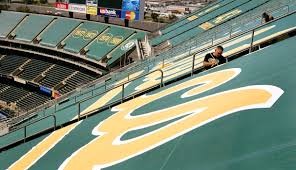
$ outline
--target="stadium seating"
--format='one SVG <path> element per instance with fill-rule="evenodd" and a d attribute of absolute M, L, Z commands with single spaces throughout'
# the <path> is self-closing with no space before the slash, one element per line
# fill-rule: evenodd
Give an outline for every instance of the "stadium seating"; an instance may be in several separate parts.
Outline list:
<path fill-rule="evenodd" d="M 44 32 L 39 36 L 41 40 L 39 44 L 51 47 L 55 47 L 78 26 L 81 22 L 78 20 L 69 19 L 65 18 L 57 18 L 59 19 L 55 19 L 52 24 L 48 26 Z"/>
<path fill-rule="evenodd" d="M 7 56 L 3 56 L 5 57 L 0 60 L 1 65 L 0 69 L 0 73 L 8 75 L 10 74 L 19 67 L 25 62 L 29 59 L 24 57 L 13 55 L 9 55 Z"/>
<path fill-rule="evenodd" d="M 95 59 L 95 60 L 99 61 L 110 52 L 115 48 L 121 44 L 124 40 L 128 38 L 133 34 L 136 32 L 133 30 L 127 29 L 123 29 L 119 27 L 114 27 L 116 26 L 109 28 L 108 30 L 98 36 L 95 41 L 91 43 L 87 48 L 86 46 L 87 51 L 86 56 L 89 58 Z"/>
<path fill-rule="evenodd" d="M 224 22 L 232 19 L 232 24 L 237 24 L 241 21 L 243 21 L 249 18 L 253 15 L 259 15 L 263 12 L 269 8 L 274 8 L 279 6 L 282 4 L 289 4 L 291 1 L 277 1 L 273 0 L 269 1 L 261 1 L 257 1 L 254 3 L 250 1 L 244 3 L 240 0 L 241 5 L 235 8 L 231 8 L 233 4 L 239 2 L 232 2 L 207 14 L 184 25 L 170 32 L 151 41 L 152 45 L 158 44 L 164 41 L 168 40 L 173 47 L 179 44 L 196 36 L 202 38 L 202 34 L 201 33 L 205 32 L 213 27 L 215 27 L 211 30 L 219 31 L 219 28 L 216 29 L 217 25 L 225 25 Z M 224 28 L 229 30 L 231 24 L 227 23 L 228 26 Z M 230 11 L 226 12 L 225 8 Z M 210 35 L 204 35 L 205 37 Z M 159 41 L 158 43 L 154 42 Z M 224 12 L 224 14 L 220 14 Z M 239 13 L 239 17 L 237 17 Z M 235 20 L 232 18 L 236 18 Z M 211 17 L 216 16 L 218 17 Z M 296 2 L 291 2 L 294 3 Z"/>
<path fill-rule="evenodd" d="M 23 67 L 23 72 L 19 75 L 17 76 L 23 79 L 32 81 L 33 80 L 39 75 L 42 73 L 51 66 L 52 66 L 52 63 L 47 62 L 40 60 L 34 59 L 30 59 L 32 60 Z"/>
<path fill-rule="evenodd" d="M 32 92 L 30 92 L 29 95 L 28 95 L 24 98 L 23 98 L 17 102 L 18 106 L 24 109 L 25 110 L 29 110 L 41 105 L 45 103 L 50 100 L 51 100 L 50 97 L 36 93 Z"/>
<path fill-rule="evenodd" d="M 261 16 L 262 12 L 266 11 L 270 11 L 274 17 L 279 17 L 279 16 L 287 14 L 287 12 L 291 12 L 295 10 L 295 5 L 296 5 L 295 1 L 286 0 L 282 1 L 273 1 L 270 3 L 265 4 L 261 6 L 255 10 L 252 10 L 252 17 L 247 13 L 240 16 L 226 23 L 221 25 L 216 28 L 210 30 L 200 34 L 194 38 L 193 37 L 190 41 L 186 41 L 180 44 L 176 47 L 167 52 L 176 54 L 184 53 L 184 50 L 191 51 L 192 47 L 193 48 L 199 47 L 204 48 L 206 44 L 212 45 L 211 44 L 213 40 L 215 45 L 215 43 L 220 41 L 231 36 L 250 30 L 256 27 L 261 25 Z M 180 36 L 176 37 L 176 44 L 178 44 L 182 39 L 186 40 L 186 36 L 184 33 L 184 37 Z M 174 43 L 174 38 L 169 41 Z M 163 56 L 167 53 L 162 53 Z M 195 30 L 190 30 L 193 31 Z M 193 33 L 188 33 L 191 34 Z"/>
<path fill-rule="evenodd" d="M 107 26 L 102 24 L 91 22 L 85 22 L 70 34 L 72 35 L 70 36 L 64 40 L 65 46 L 64 45 L 64 50 L 76 53 L 79 53 L 83 48 L 84 47 L 107 28 Z"/>
<path fill-rule="evenodd" d="M 0 19 L 4 21 L 8 20 L 10 21 L 0 26 L 0 33 L 5 39 L 9 34 L 9 39 L 14 39 L 14 41 L 24 41 L 31 44 L 44 46 L 46 50 L 50 49 L 57 50 L 60 52 L 64 52 L 71 56 L 70 52 L 78 56 L 80 61 L 85 55 L 87 62 L 92 61 L 88 59 L 93 59 L 96 64 L 101 63 L 102 68 L 106 66 L 106 64 L 102 64 L 101 58 L 102 59 L 108 55 L 111 56 L 110 52 L 113 52 L 116 47 L 120 45 L 127 39 L 131 38 L 131 36 L 138 33 L 142 35 L 147 33 L 146 32 L 138 31 L 128 28 L 121 27 L 104 24 L 95 22 L 78 20 L 79 19 L 72 19 L 61 17 L 57 17 L 42 15 L 31 14 L 12 12 L 5 11 L 0 15 Z M 122 53 L 115 52 L 116 56 L 111 58 L 113 59 L 109 61 L 109 64 L 113 64 L 121 56 L 117 56 Z M 144 36 L 137 36 L 137 38 L 141 38 Z"/>
<path fill-rule="evenodd" d="M 6 38 L 9 34 L 17 25 L 26 15 L 27 14 L 21 13 L 12 12 L 6 11 L 2 11 L 0 14 L 0 38 Z"/>
<path fill-rule="evenodd" d="M 169 40 L 172 45 L 174 46 L 191 38 L 195 36 L 200 33 L 204 32 L 204 31 L 210 29 L 205 27 L 204 26 L 204 25 L 199 25 L 198 28 L 190 30 L 185 33 L 181 33 L 178 37 L 174 37 Z M 271 3 L 272 0 L 269 2 L 269 0 L 258 0 L 253 1 L 250 1 L 247 3 L 240 6 L 235 9 L 230 11 L 229 13 L 234 12 L 234 13 L 237 12 L 241 15 L 244 13 L 248 12 L 251 13 L 253 9 L 258 8 L 262 5 L 266 3 Z M 225 14 L 224 14 L 217 17 L 207 21 L 205 25 L 208 24 L 208 23 L 213 26 L 213 27 L 221 24 L 233 18 L 238 16 L 238 14 L 231 16 L 233 15 L 228 16 Z"/>
<path fill-rule="evenodd" d="M 10 102 L 15 102 L 23 96 L 29 95 L 28 94 L 29 92 L 21 88 L 16 87 L 12 86 L 9 86 L 9 88 L 1 93 L 0 95 L 0 99 L 3 101 Z"/>
<path fill-rule="evenodd" d="M 23 88 L 14 86 L 15 85 L 9 85 L 2 83 L 0 83 L 0 100 L 4 101 L 8 103 L 16 103 L 16 107 L 17 105 L 22 111 L 27 110 L 29 110 L 44 103 L 49 100 L 50 100 L 50 97 L 36 93 L 37 92 L 31 92 Z"/>
<path fill-rule="evenodd" d="M 81 86 L 82 85 L 86 84 L 94 80 L 95 78 L 86 74 L 80 72 L 76 72 L 78 73 L 74 75 L 76 76 L 73 76 L 66 81 L 65 82 L 65 86 L 63 87 L 59 90 L 62 94 L 66 94 L 66 93 L 71 91 L 77 87 Z"/>
<path fill-rule="evenodd" d="M 204 7 L 199 10 L 194 11 L 190 14 L 172 23 L 165 26 L 164 28 L 160 30 L 161 34 L 162 35 L 174 30 L 175 29 L 193 20 L 198 19 L 198 17 L 199 17 L 212 11 L 228 3 L 233 1 L 222 0 L 218 0 Z"/>
<path fill-rule="evenodd" d="M 239 6 L 250 5 L 247 3 L 249 3 L 253 2 L 249 0 L 237 1 L 227 0 L 222 2 L 226 4 L 224 4 L 220 7 L 215 10 L 196 19 L 188 22 L 189 23 L 186 23 L 180 27 L 175 28 L 170 32 L 159 37 L 160 39 L 161 37 L 160 42 L 154 43 L 152 40 L 152 45 L 156 45 L 160 43 L 164 40 L 170 39 L 171 38 L 181 33 L 189 30 L 195 27 L 199 26 L 204 23 L 207 23 L 208 21 L 208 25 L 214 26 L 216 24 L 214 23 L 209 23 L 209 21 L 223 15 L 224 14 L 230 13 L 229 16 L 231 13 L 231 11 L 235 11 L 235 9 L 238 9 L 241 7 Z M 195 29 L 200 29 L 200 31 L 206 30 L 207 29 L 202 29 L 206 27 L 201 27 L 203 28 L 197 28 Z M 237 10 L 237 13 L 232 15 L 235 15 L 233 16 L 240 14 L 238 13 L 242 12 Z"/>
<path fill-rule="evenodd" d="M 54 18 L 50 16 L 40 15 L 31 14 L 22 22 L 19 24 L 17 28 L 13 32 L 15 35 L 15 39 L 23 41 L 32 42 L 37 35 L 47 27 L 51 22 Z"/>
<path fill-rule="evenodd" d="M 234 7 L 238 7 L 243 4 L 247 2 L 249 2 L 249 0 L 240 1 L 232 0 L 225 0 L 212 7 L 209 11 L 211 13 L 200 12 L 199 14 L 190 16 L 187 20 L 183 20 L 182 22 L 177 23 L 166 29 L 161 31 L 162 35 L 152 40 L 152 45 L 156 45 L 167 39 L 171 37 L 175 34 L 176 35 L 179 33 L 186 31 L 205 22 L 210 18 L 214 18 L 233 9 Z"/>
<path fill-rule="evenodd" d="M 47 87 L 52 88 L 59 84 L 61 82 L 69 76 L 75 72 L 75 70 L 59 65 L 53 65 L 53 66 L 46 74 L 45 78 L 40 81 L 39 83 L 44 86 Z"/>

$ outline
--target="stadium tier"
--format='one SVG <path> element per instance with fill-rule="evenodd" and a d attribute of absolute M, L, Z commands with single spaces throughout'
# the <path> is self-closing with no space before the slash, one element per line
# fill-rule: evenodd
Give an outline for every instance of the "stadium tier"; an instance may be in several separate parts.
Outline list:
<path fill-rule="evenodd" d="M 197 17 L 208 13 L 221 6 L 220 2 L 221 3 L 223 3 L 227 1 L 225 0 L 216 0 L 218 1 L 213 2 L 210 4 L 199 10 L 194 11 L 190 14 L 170 24 L 166 25 L 163 29 L 159 30 L 159 31 L 161 35 L 174 30 L 175 29 L 185 24 L 189 21 L 197 19 Z"/>
<path fill-rule="evenodd" d="M 293 129 L 295 129 L 294 116 L 295 105 L 290 100 L 296 95 L 292 85 L 296 85 L 295 79 L 287 80 L 285 75 L 295 71 L 295 54 L 286 52 L 293 50 L 296 41 L 294 37 L 231 62 L 174 83 L 121 104 L 86 119 L 70 125 L 49 134 L 44 135 L 8 150 L 1 152 L 1 168 L 22 169 L 38 169 L 42 168 L 55 169 L 92 169 L 96 167 L 107 169 L 192 169 L 263 169 L 282 168 L 282 162 L 291 159 L 294 155 L 290 150 L 294 149 L 295 137 Z M 16 131 L 14 136 L 6 136 L 2 137 L 1 143 L 23 135 L 21 131 Z M 51 123 L 49 121 L 29 126 L 27 133 L 34 133 L 36 128 L 40 128 L 44 123 Z M 115 94 L 105 94 L 104 103 L 113 98 Z M 287 162 L 285 169 L 295 168 L 294 162 Z M 135 85 L 131 84 L 127 86 L 133 89 L 144 82 L 140 81 Z M 284 58 L 289 64 L 282 62 Z M 264 67 L 268 60 L 268 67 Z M 98 106 L 94 104 L 90 107 L 98 107 Z"/>
<path fill-rule="evenodd" d="M 270 8 L 275 8 L 285 3 L 287 4 L 296 2 L 292 0 L 283 1 L 267 0 L 253 1 L 255 2 L 249 1 L 243 1 L 239 0 L 235 1 L 230 1 L 227 3 L 227 0 L 220 3 L 226 3 L 220 6 L 206 14 L 197 17 L 197 16 L 193 19 L 189 19 L 188 23 L 185 23 L 177 28 L 175 28 L 171 31 L 156 38 L 151 40 L 151 44 L 154 46 L 168 40 L 173 47 L 179 44 L 196 36 L 202 38 L 200 33 L 206 32 L 210 29 L 214 30 L 219 31 L 216 27 L 220 25 L 226 25 L 222 23 L 228 22 L 224 29 L 228 29 L 226 28 L 231 26 L 228 21 L 237 18 L 233 23 L 238 25 L 238 22 L 243 21 L 250 18 L 256 14 L 259 15 Z"/>
<path fill-rule="evenodd" d="M 252 11 L 256 14 L 249 14 L 247 13 L 240 16 L 235 19 L 218 26 L 215 28 L 202 33 L 195 37 L 178 45 L 167 52 L 160 54 L 163 55 L 170 55 L 171 52 L 176 55 L 184 53 L 184 51 L 190 52 L 197 47 L 201 49 L 207 47 L 205 46 L 214 45 L 226 39 L 230 38 L 234 36 L 255 28 L 262 25 L 262 21 L 261 14 L 265 11 L 269 12 L 276 18 L 284 15 L 295 10 L 296 5 L 296 1 L 292 0 L 288 0 L 286 1 L 273 1 L 272 3 L 268 3 L 261 6 L 254 11 Z M 181 39 L 176 38 L 177 41 L 187 38 L 177 36 Z"/>
<path fill-rule="evenodd" d="M 261 0 L 253 2 L 251 1 L 245 4 L 240 6 L 234 10 L 233 10 L 228 13 L 218 17 L 210 20 L 203 25 L 199 25 L 197 29 L 192 29 L 186 32 L 187 33 L 182 33 L 176 37 L 171 38 L 169 41 L 172 45 L 173 46 L 175 46 L 205 31 L 211 28 L 215 29 L 216 26 L 224 23 L 224 22 L 239 16 L 237 13 L 239 13 L 241 16 L 240 20 L 247 19 L 246 16 L 242 15 L 245 13 L 249 14 L 253 14 L 254 12 L 253 10 L 260 8 L 261 5 L 268 4 L 270 3 L 271 4 L 274 2 L 278 2 L 280 1 L 272 0 Z M 261 11 L 257 14 L 262 14 L 262 12 L 267 9 L 261 8 Z M 213 25 L 209 27 L 208 27 L 208 23 L 210 23 L 209 25 Z M 237 21 L 234 22 L 238 22 L 238 19 Z"/>
<path fill-rule="evenodd" d="M 14 55 L 9 55 L 3 57 L 0 61 L 1 65 L 0 69 L 0 73 L 4 75 L 12 75 L 18 77 L 27 81 L 33 81 L 48 88 L 55 88 L 55 90 L 60 90 L 60 88 L 64 89 L 60 92 L 63 94 L 70 91 L 74 89 L 79 85 L 87 83 L 95 79 L 97 77 L 85 74 L 76 69 L 54 63 L 49 61 L 26 57 Z M 62 83 L 61 88 L 56 86 Z"/>
<path fill-rule="evenodd" d="M 7 103 L 16 103 L 16 106 L 20 108 L 19 111 L 23 112 L 34 108 L 43 104 L 51 99 L 52 95 L 51 94 L 47 95 L 41 93 L 39 89 L 39 85 L 43 88 L 57 90 L 59 91 L 59 95 L 67 93 L 73 90 L 83 84 L 86 84 L 96 79 L 97 78 L 93 74 L 85 73 L 79 69 L 71 68 L 67 66 L 56 64 L 45 59 L 41 60 L 39 59 L 20 56 L 14 55 L 3 55 L 0 60 L 0 72 L 1 76 L 8 77 L 12 78 L 24 84 L 30 83 L 31 85 L 30 89 L 21 86 L 21 84 L 2 84 L 0 92 L 0 100 L 1 100 Z M 32 88 L 36 89 L 40 93 L 36 93 Z M 5 79 L 1 78 L 1 81 L 5 82 Z"/>
<path fill-rule="evenodd" d="M 56 17 L 41 15 L 21 13 L 9 11 L 3 11 L 0 15 L 0 19 L 4 24 L 0 26 L 0 38 L 6 39 L 7 38 L 12 39 L 15 41 L 24 41 L 32 45 L 40 45 L 50 49 L 73 53 L 73 55 L 78 55 L 78 57 L 85 56 L 90 59 L 91 59 L 96 63 L 102 59 L 107 63 L 107 55 L 111 56 L 110 52 L 113 52 L 116 47 L 121 45 L 134 34 L 138 34 L 143 36 L 137 36 L 138 39 L 143 39 L 147 32 L 137 30 L 94 22 L 78 20 L 79 19 L 72 19 L 61 17 Z M 119 57 L 115 56 L 110 63 L 114 63 Z M 102 64 L 103 67 L 108 64 Z M 115 53 L 117 55 L 123 53 Z"/>
<path fill-rule="evenodd" d="M 59 83 L 71 75 L 75 72 L 75 70 L 59 65 L 53 65 L 49 70 L 49 71 L 44 79 L 41 80 L 40 84 L 44 85 L 42 86 L 53 88 Z"/>
<path fill-rule="evenodd" d="M 24 88 L 6 84 L 3 82 L 4 83 L 0 83 L 0 100 L 9 103 L 15 103 L 18 108 L 19 106 L 20 110 L 28 110 L 32 109 L 41 104 L 45 103 L 45 102 L 50 100 L 50 97 L 25 89 Z"/>
<path fill-rule="evenodd" d="M 94 77 L 88 75 L 80 72 L 75 72 L 75 75 L 73 75 L 65 81 L 65 86 L 58 90 L 63 94 L 67 94 L 66 93 L 71 91 L 77 87 L 81 86 L 82 85 L 86 84 L 94 80 Z"/>

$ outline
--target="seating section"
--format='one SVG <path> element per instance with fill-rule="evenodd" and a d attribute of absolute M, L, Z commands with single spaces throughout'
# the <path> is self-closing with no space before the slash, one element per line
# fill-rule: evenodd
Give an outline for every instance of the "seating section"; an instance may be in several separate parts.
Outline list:
<path fill-rule="evenodd" d="M 3 74 L 9 75 L 10 74 L 19 67 L 25 62 L 29 59 L 28 58 L 14 55 L 7 55 L 9 56 L 4 56 L 0 61 L 0 65 L 1 65 L 0 69 L 0 73 Z"/>
<path fill-rule="evenodd" d="M 86 74 L 82 73 L 83 72 L 79 72 L 70 78 L 65 82 L 65 86 L 60 89 L 59 90 L 60 93 L 65 94 L 80 86 L 88 83 L 94 80 L 95 80 L 95 78 Z"/>
<path fill-rule="evenodd" d="M 176 47 L 171 49 L 168 53 L 181 54 L 185 52 L 190 46 L 190 52 L 197 47 L 197 49 L 201 49 L 212 44 L 212 39 L 214 45 L 224 40 L 229 38 L 231 36 L 238 35 L 238 34 L 255 28 L 261 25 L 261 16 L 262 12 L 267 11 L 271 14 L 276 18 L 284 15 L 291 11 L 295 11 L 296 1 L 290 0 L 284 0 L 282 1 L 274 1 L 265 4 L 253 10 L 252 9 L 252 14 L 246 13 L 240 16 L 235 19 L 228 22 L 214 29 L 205 32 L 200 34 L 191 40 L 181 44 Z M 177 38 L 176 36 L 176 41 L 181 41 Z M 250 15 L 254 15 L 251 18 Z M 187 39 L 184 36 L 183 39 Z M 177 36 L 181 39 L 182 37 Z M 163 53 L 163 55 L 167 53 Z M 170 40 L 171 41 L 174 39 Z"/>
<path fill-rule="evenodd" d="M 238 16 L 238 14 L 242 15 L 244 13 L 255 8 L 256 8 L 271 0 L 252 0 L 254 1 L 250 1 L 243 5 L 242 5 L 235 9 L 230 11 L 230 12 L 219 16 L 213 19 L 212 19 L 201 25 L 199 25 L 197 29 L 192 29 L 186 32 L 181 34 L 176 37 L 170 38 L 172 39 L 168 41 L 173 45 L 171 46 L 175 46 L 207 30 L 212 27 L 214 27 Z M 230 14 L 232 13 L 233 15 Z"/>
<path fill-rule="evenodd" d="M 170 26 L 163 30 L 161 30 L 161 36 L 158 37 L 152 40 L 152 45 L 157 45 L 157 44 L 162 42 L 162 39 L 165 39 L 165 35 L 171 32 L 173 32 L 177 29 L 188 29 L 186 28 L 191 26 L 190 25 L 195 26 L 201 23 L 206 20 L 204 18 L 208 16 L 213 12 L 219 9 L 224 8 L 224 9 L 227 8 L 229 9 L 229 5 L 233 5 L 234 4 L 236 0 L 225 0 L 223 1 L 216 4 L 217 5 L 207 7 L 206 9 L 202 11 L 189 16 L 179 22 L 175 24 Z M 238 1 L 236 2 L 243 3 L 239 1 Z M 209 17 L 213 17 L 215 16 L 211 16 Z"/>
<path fill-rule="evenodd" d="M 137 31 L 133 29 L 110 25 L 108 25 L 101 23 L 61 17 L 56 17 L 45 15 L 30 14 L 6 11 L 3 11 L 0 15 L 0 22 L 3 21 L 3 24 L 0 25 L 0 37 L 6 38 L 10 34 L 9 38 L 36 44 L 57 50 L 79 54 L 79 57 L 83 56 L 95 60 L 97 64 L 105 57 L 116 49 L 120 45 L 132 36 L 138 33 L 142 35 L 147 32 Z M 112 60 L 108 63 L 112 63 L 118 59 L 118 55 L 122 52 L 115 52 Z M 107 65 L 101 63 L 102 68 Z M 144 36 L 138 36 L 138 38 L 142 38 Z M 106 71 L 101 68 L 102 72 Z"/>
<path fill-rule="evenodd" d="M 234 1 L 223 6 L 218 8 L 212 12 L 205 15 L 186 24 L 168 33 L 161 36 L 160 36 L 159 40 L 152 40 L 152 45 L 156 45 L 167 40 L 174 46 L 191 38 L 205 31 L 223 23 L 240 15 L 254 9 L 259 7 L 264 4 L 275 0 L 240 0 L 238 1 Z"/>
<path fill-rule="evenodd" d="M 39 82 L 42 85 L 46 87 L 52 88 L 59 84 L 62 81 L 75 72 L 75 70 L 65 67 L 61 65 L 54 65 L 54 67 L 53 67 L 46 73 L 46 77 Z"/>
<path fill-rule="evenodd" d="M 25 13 L 21 13 L 6 11 L 2 11 L 0 14 L 0 38 L 6 38 L 9 34 L 18 24 L 26 15 Z"/>
<path fill-rule="evenodd" d="M 64 45 L 64 50 L 75 53 L 79 53 L 82 48 L 84 47 L 100 34 L 105 30 L 108 26 L 102 24 L 91 22 L 84 22 L 84 23 L 80 25 L 77 29 L 74 30 L 68 38 L 64 40 L 65 46 Z"/>
<path fill-rule="evenodd" d="M 118 46 L 128 38 L 136 31 L 128 29 L 123 29 L 119 27 L 110 27 L 107 31 L 99 35 L 93 43 L 92 43 L 87 47 L 86 47 L 88 51 L 86 55 L 87 55 L 88 58 L 91 58 L 96 60 L 99 61 L 110 52 L 115 48 Z"/>
<path fill-rule="evenodd" d="M 152 45 L 156 45 L 166 40 L 178 35 L 202 24 L 221 15 L 231 11 L 248 2 L 250 2 L 250 0 L 226 0 L 222 2 L 218 6 L 209 13 L 206 13 L 202 12 L 198 15 L 195 15 L 183 22 L 182 25 L 177 24 L 176 26 L 172 26 L 172 29 L 170 29 L 158 38 L 158 42 L 157 39 L 153 40 L 152 41 Z M 210 22 L 209 25 L 214 26 Z M 199 29 L 201 28 L 196 28 Z"/>
<path fill-rule="evenodd" d="M 51 66 L 54 64 L 45 61 L 34 59 L 30 59 L 32 60 L 23 67 L 23 72 L 19 75 L 17 76 L 23 79 L 32 81 L 35 78 Z"/>
<path fill-rule="evenodd" d="M 4 56 L 0 62 L 1 65 L 0 70 L 0 74 L 8 75 L 12 74 L 16 70 L 22 70 L 17 74 L 13 75 L 28 81 L 37 81 L 42 85 L 49 88 L 53 88 L 60 83 L 65 80 L 65 86 L 58 90 L 63 94 L 64 94 L 73 90 L 81 84 L 85 84 L 97 78 L 95 77 L 65 66 L 39 59 L 25 57 L 21 56 L 10 55 L 8 56 Z M 39 76 L 44 73 L 45 78 L 39 80 L 35 79 Z"/>
<path fill-rule="evenodd" d="M 50 16 L 40 15 L 31 14 L 18 26 L 14 32 L 15 36 L 16 35 L 15 39 L 25 41 L 30 42 L 43 30 L 48 26 L 53 19 L 54 18 Z"/>
<path fill-rule="evenodd" d="M 29 91 L 25 90 L 25 89 L 13 86 L 9 86 L 9 88 L 1 93 L 0 94 L 0 100 L 8 102 L 15 102 L 21 98 L 23 96 L 25 96 L 29 94 Z"/>
<path fill-rule="evenodd" d="M 55 19 L 51 25 L 47 27 L 45 31 L 40 36 L 41 39 L 40 44 L 46 46 L 52 47 L 56 47 L 60 42 L 78 26 L 81 22 L 78 20 L 63 18 L 57 18 L 59 19 Z"/>
<path fill-rule="evenodd" d="M 119 46 L 111 53 L 109 55 L 110 58 L 108 59 L 107 64 L 109 66 L 111 65 L 127 52 L 135 46 L 135 41 L 138 40 L 143 39 L 145 37 L 145 33 L 143 32 L 138 32 L 138 33 L 132 36 Z"/>
<path fill-rule="evenodd" d="M 29 110 L 41 105 L 45 103 L 50 100 L 51 100 L 51 98 L 47 96 L 37 93 L 33 92 L 29 92 L 31 93 L 24 98 L 18 101 L 17 104 L 20 107 L 24 109 L 22 110 Z"/>
<path fill-rule="evenodd" d="M 22 110 L 29 110 L 44 103 L 49 100 L 50 100 L 50 97 L 40 94 L 36 92 L 31 92 L 25 89 L 11 85 L 3 84 L 5 83 L 0 83 L 0 100 L 10 103 L 11 102 L 16 103 L 16 107 L 17 106 Z"/>
<path fill-rule="evenodd" d="M 199 16 L 203 15 L 212 11 L 221 6 L 220 2 L 221 3 L 222 1 L 222 3 L 226 1 L 227 0 L 218 0 L 198 10 L 194 11 L 190 14 L 189 14 L 178 20 L 172 23 L 168 24 L 163 28 L 160 30 L 159 31 L 161 35 L 165 34 L 193 20 L 198 19 Z"/>

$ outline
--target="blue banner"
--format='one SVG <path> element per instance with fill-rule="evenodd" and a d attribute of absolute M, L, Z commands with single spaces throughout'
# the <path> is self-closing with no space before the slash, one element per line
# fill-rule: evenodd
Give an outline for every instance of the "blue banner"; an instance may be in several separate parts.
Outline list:
<path fill-rule="evenodd" d="M 44 92 L 45 93 L 50 95 L 51 97 L 52 93 L 51 89 L 48 88 L 43 86 L 42 86 L 40 86 L 40 91 Z"/>

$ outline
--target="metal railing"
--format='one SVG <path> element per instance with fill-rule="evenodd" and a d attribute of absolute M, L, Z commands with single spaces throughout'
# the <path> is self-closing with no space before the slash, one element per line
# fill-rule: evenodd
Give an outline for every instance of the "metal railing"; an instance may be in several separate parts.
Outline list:
<path fill-rule="evenodd" d="M 24 130 L 23 133 L 24 131 L 23 135 L 24 134 L 23 138 L 17 141 L 12 142 L 15 143 L 21 141 L 26 142 L 26 139 L 37 134 L 39 134 L 39 132 L 36 133 L 29 136 L 28 137 L 27 131 L 27 127 L 31 126 L 32 125 L 48 118 L 53 118 L 53 125 L 50 127 L 44 130 L 45 131 L 51 129 L 55 130 L 57 126 L 57 120 L 55 115 L 49 115 L 47 116 L 42 118 L 29 123 L 29 124 L 23 126 L 15 129 L 14 130 L 9 132 L 9 133 L 2 135 L 1 137 L 5 136 L 16 131 L 18 131 L 22 129 Z M 5 147 L 7 146 L 5 146 L 4 146 L 0 148 L 1 149 Z M 8 146 L 9 145 L 11 144 L 6 145 Z"/>

